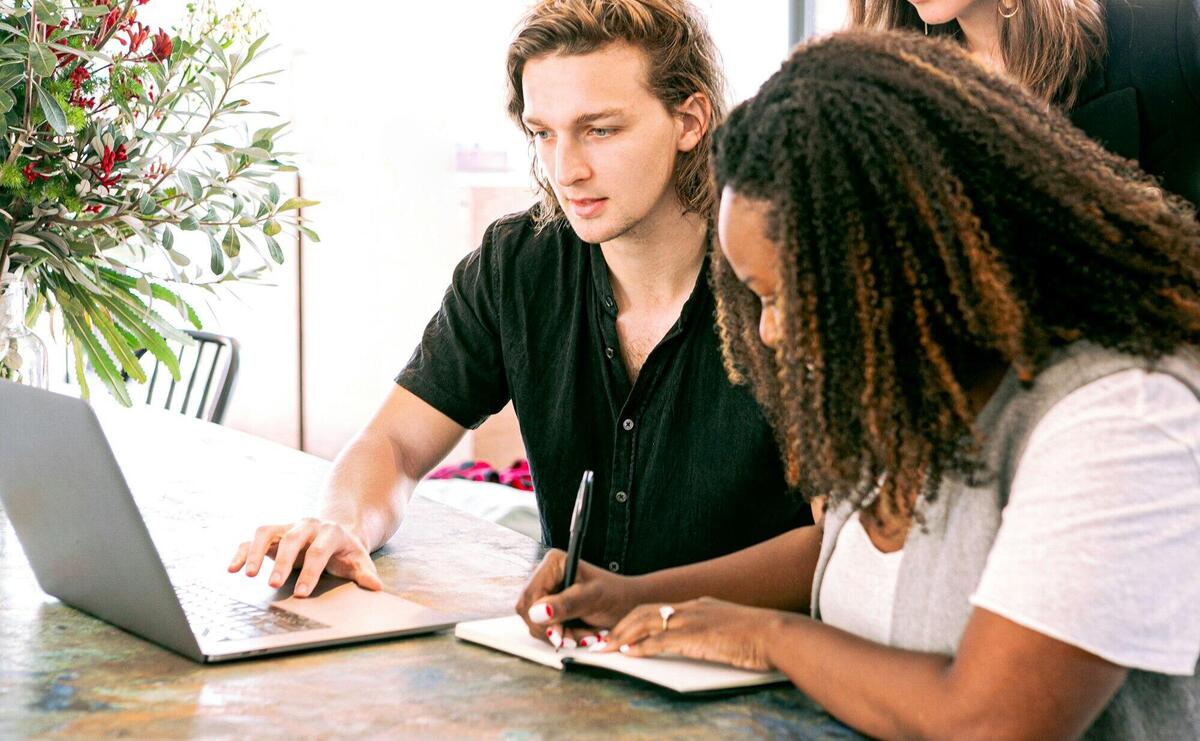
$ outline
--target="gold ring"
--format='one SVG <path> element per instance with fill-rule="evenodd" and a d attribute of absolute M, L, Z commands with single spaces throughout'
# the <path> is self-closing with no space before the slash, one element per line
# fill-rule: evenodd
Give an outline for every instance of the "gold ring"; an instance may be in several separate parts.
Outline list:
<path fill-rule="evenodd" d="M 669 627 L 668 623 L 670 618 L 675 614 L 675 609 L 669 605 L 662 605 L 659 609 L 659 614 L 662 619 L 662 630 L 663 632 L 667 631 Z"/>

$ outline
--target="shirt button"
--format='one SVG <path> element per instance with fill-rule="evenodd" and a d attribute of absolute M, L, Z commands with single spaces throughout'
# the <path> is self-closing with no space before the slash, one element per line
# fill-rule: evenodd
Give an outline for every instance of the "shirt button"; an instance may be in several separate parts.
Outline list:
<path fill-rule="evenodd" d="M 610 308 L 613 306 L 613 300 L 610 296 L 605 296 L 604 301 L 605 305 Z"/>
<path fill-rule="evenodd" d="M 608 564 L 609 571 L 616 573 L 620 570 L 620 565 L 617 561 L 613 561 Z"/>
<path fill-rule="evenodd" d="M 614 356 L 614 349 L 608 346 L 605 350 L 606 357 L 611 360 Z"/>
<path fill-rule="evenodd" d="M 615 498 L 617 502 L 621 503 L 625 503 L 627 501 L 628 497 L 627 493 L 623 491 L 620 491 L 615 494 Z"/>
<path fill-rule="evenodd" d="M 625 431 L 629 431 L 633 429 L 634 423 L 632 419 L 627 419 L 623 421 L 622 426 Z"/>

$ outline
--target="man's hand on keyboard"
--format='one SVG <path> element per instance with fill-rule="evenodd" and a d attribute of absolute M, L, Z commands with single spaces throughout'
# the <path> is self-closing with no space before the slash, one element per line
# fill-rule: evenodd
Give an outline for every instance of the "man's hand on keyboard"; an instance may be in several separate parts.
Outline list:
<path fill-rule="evenodd" d="M 326 571 L 335 576 L 353 580 L 361 587 L 377 591 L 383 586 L 366 545 L 346 527 L 336 522 L 307 518 L 291 524 L 262 526 L 258 528 L 252 541 L 242 543 L 228 568 L 231 573 L 244 569 L 247 576 L 253 577 L 258 574 L 264 558 L 271 558 L 276 562 L 268 583 L 277 588 L 284 583 L 293 569 L 301 568 L 294 591 L 296 597 L 304 597 L 310 594 L 322 572 Z"/>

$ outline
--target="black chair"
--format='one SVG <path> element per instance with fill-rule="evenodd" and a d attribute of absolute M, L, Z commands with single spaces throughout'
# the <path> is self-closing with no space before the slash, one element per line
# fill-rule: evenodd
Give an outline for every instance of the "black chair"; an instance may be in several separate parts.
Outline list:
<path fill-rule="evenodd" d="M 142 355 L 142 361 L 147 364 L 147 385 L 146 403 L 218 424 L 222 423 L 236 379 L 239 366 L 239 344 L 234 338 L 202 331 L 185 330 L 195 341 L 194 345 L 180 345 L 177 355 L 180 367 L 180 381 L 176 382 L 158 360 L 148 353 Z"/>

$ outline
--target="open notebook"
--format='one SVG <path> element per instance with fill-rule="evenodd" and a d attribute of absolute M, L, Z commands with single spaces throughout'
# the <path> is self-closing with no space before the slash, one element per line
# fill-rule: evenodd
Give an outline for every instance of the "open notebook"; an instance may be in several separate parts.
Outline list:
<path fill-rule="evenodd" d="M 583 648 L 554 650 L 549 644 L 531 637 L 523 620 L 515 616 L 458 623 L 454 631 L 457 638 L 509 653 L 546 666 L 561 670 L 572 663 L 622 673 L 682 694 L 719 692 L 789 681 L 782 673 L 748 671 L 717 664 L 681 658 L 645 658 L 629 657 L 619 653 L 595 653 Z"/>

